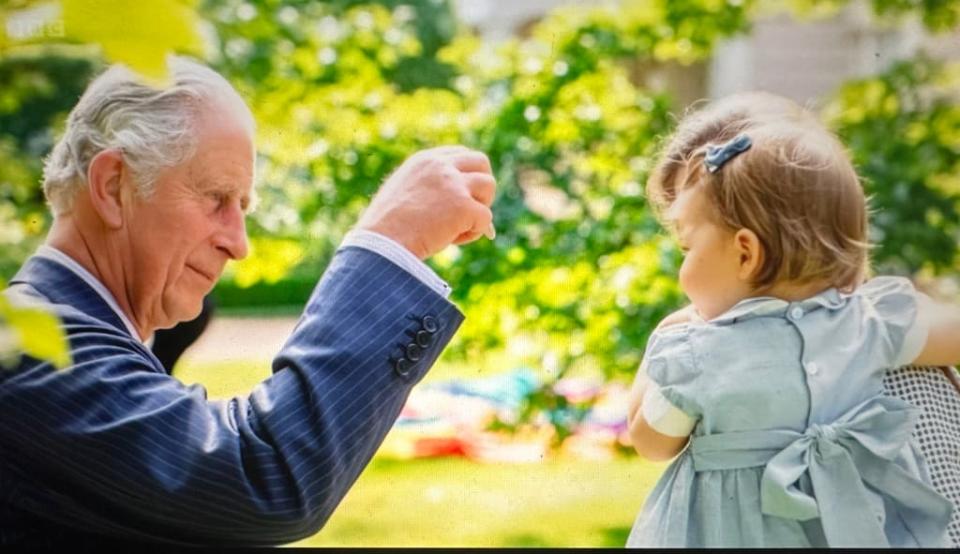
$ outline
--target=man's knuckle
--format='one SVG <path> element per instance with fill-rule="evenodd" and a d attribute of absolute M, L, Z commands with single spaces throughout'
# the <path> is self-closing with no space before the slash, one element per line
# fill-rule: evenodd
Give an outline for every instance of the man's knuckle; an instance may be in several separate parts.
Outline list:
<path fill-rule="evenodd" d="M 427 171 L 434 173 L 442 173 L 446 169 L 447 165 L 443 159 L 438 156 L 432 155 L 425 159 L 422 167 Z"/>

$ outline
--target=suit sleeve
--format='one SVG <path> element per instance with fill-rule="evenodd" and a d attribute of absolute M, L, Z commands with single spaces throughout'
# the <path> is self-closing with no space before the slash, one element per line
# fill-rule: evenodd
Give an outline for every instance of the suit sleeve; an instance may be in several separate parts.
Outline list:
<path fill-rule="evenodd" d="M 81 530 L 124 538 L 221 545 L 264 545 L 288 542 L 313 534 L 321 528 L 371 458 L 396 419 L 412 387 L 433 364 L 464 318 L 455 307 L 414 277 L 375 253 L 357 247 L 340 250 L 314 291 L 301 319 L 273 364 L 273 374 L 246 397 L 210 402 L 201 386 L 188 387 L 166 374 L 145 347 L 87 318 L 64 318 L 75 365 L 62 372 L 31 360 L 0 378 L 0 437 L 2 470 L 17 486 L 11 498 L 18 508 Z"/>

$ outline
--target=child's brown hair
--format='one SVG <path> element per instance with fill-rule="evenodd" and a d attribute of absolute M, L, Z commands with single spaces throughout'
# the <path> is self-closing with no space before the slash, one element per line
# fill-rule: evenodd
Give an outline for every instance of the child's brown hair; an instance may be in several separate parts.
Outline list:
<path fill-rule="evenodd" d="M 757 235 L 763 248 L 762 264 L 753 278 L 753 285 L 761 290 L 781 281 L 797 284 L 820 282 L 846 290 L 856 287 L 865 277 L 868 260 L 866 201 L 860 181 L 843 146 L 814 117 L 790 100 L 766 93 L 746 93 L 726 98 L 686 118 L 669 141 L 647 185 L 647 196 L 655 210 L 661 215 L 684 189 L 699 187 L 705 192 L 717 223 L 732 230 L 749 229 Z M 704 165 L 705 147 L 725 143 L 740 134 L 747 134 L 753 145 L 711 174 Z"/>

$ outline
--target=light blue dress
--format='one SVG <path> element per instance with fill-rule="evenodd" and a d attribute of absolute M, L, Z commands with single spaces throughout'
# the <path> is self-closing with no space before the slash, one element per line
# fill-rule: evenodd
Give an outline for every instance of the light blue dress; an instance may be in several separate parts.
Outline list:
<path fill-rule="evenodd" d="M 915 290 L 905 278 L 874 278 L 850 295 L 831 289 L 804 301 L 790 302 L 769 297 L 746 299 L 715 319 L 662 328 L 650 339 L 643 363 L 654 393 L 694 426 L 689 445 L 671 464 L 649 496 L 629 536 L 627 545 L 667 547 L 945 546 L 951 504 L 930 487 L 927 469 L 910 439 L 917 411 L 902 400 L 881 396 L 884 370 L 913 360 L 925 344 L 927 329 L 917 317 Z M 653 421 L 650 426 L 670 428 L 668 422 Z"/>

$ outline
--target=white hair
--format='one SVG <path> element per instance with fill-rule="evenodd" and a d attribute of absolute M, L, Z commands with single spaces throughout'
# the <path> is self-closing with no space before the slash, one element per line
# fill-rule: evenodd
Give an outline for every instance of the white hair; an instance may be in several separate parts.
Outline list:
<path fill-rule="evenodd" d="M 234 98 L 242 107 L 252 132 L 253 117 L 235 89 L 218 73 L 198 63 L 182 57 L 170 57 L 168 62 L 171 84 L 161 89 L 148 85 L 134 72 L 122 65 L 113 65 L 91 83 L 68 117 L 65 132 L 44 163 L 43 191 L 55 216 L 71 211 L 75 194 L 87 186 L 87 174 L 92 158 L 106 149 L 119 149 L 141 196 L 146 197 L 153 192 L 156 177 L 161 170 L 184 163 L 194 155 L 197 145 L 194 123 L 200 107 L 206 103 L 210 105 Z"/>

